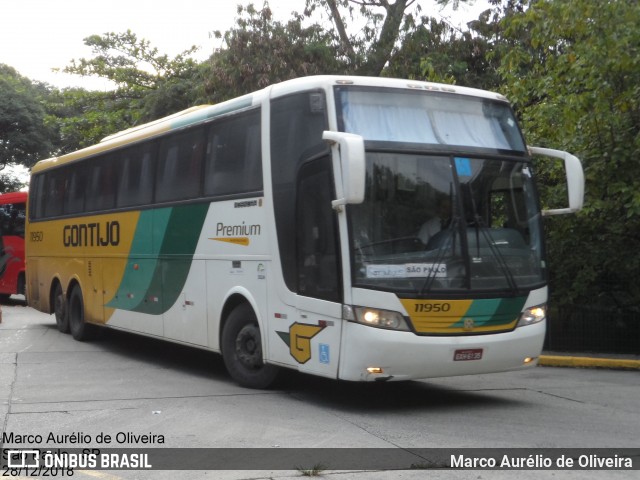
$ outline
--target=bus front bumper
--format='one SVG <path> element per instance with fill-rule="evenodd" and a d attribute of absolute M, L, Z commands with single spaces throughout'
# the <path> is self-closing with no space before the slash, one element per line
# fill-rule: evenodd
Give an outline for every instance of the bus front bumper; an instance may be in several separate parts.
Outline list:
<path fill-rule="evenodd" d="M 495 334 L 455 336 L 418 336 L 411 332 L 402 332 L 379 329 L 351 322 L 345 323 L 341 352 L 341 359 L 338 378 L 350 381 L 395 381 L 499 372 L 534 367 L 542 350 L 546 327 L 546 320 L 536 324 L 518 328 L 510 332 Z"/>

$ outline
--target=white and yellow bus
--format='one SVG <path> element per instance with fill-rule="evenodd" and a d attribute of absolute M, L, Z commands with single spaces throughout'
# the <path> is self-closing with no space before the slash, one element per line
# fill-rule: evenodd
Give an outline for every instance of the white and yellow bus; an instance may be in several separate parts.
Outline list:
<path fill-rule="evenodd" d="M 287 81 L 218 105 L 198 107 L 116 134 L 89 148 L 39 162 L 32 170 L 27 238 L 27 296 L 32 307 L 55 315 L 58 329 L 82 341 L 104 326 L 220 352 L 231 376 L 243 386 L 263 388 L 271 384 L 281 367 L 331 378 L 354 381 L 401 380 L 494 372 L 534 366 L 541 351 L 546 327 L 547 278 L 540 210 L 533 178 L 532 152 L 562 159 L 567 173 L 568 207 L 546 213 L 573 212 L 582 206 L 584 183 L 580 161 L 566 152 L 527 148 L 508 102 L 499 94 L 461 87 L 383 78 L 320 76 Z"/>

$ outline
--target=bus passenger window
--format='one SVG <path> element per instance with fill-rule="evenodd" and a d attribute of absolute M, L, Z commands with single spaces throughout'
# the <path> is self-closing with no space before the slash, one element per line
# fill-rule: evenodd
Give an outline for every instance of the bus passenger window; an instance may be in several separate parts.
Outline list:
<path fill-rule="evenodd" d="M 144 205 L 151 203 L 153 194 L 153 172 L 155 148 L 153 143 L 149 143 L 139 148 L 133 148 L 123 156 L 121 168 L 122 173 L 118 190 L 117 206 L 120 207 Z"/>
<path fill-rule="evenodd" d="M 30 185 L 30 191 L 31 199 L 29 209 L 29 218 L 34 220 L 44 217 L 44 201 L 45 197 L 43 188 L 45 175 L 41 174 L 39 175 L 33 176 Z"/>
<path fill-rule="evenodd" d="M 44 196 L 43 201 L 43 217 L 51 217 L 61 215 L 63 210 L 63 200 L 65 195 L 66 187 L 65 171 L 59 169 L 45 174 L 44 181 L 43 192 Z"/>
<path fill-rule="evenodd" d="M 70 169 L 68 177 L 68 188 L 65 194 L 63 210 L 65 214 L 83 212 L 85 205 L 85 193 L 87 182 L 84 168 L 77 166 L 77 167 Z"/>
<path fill-rule="evenodd" d="M 200 195 L 201 173 L 202 158 L 204 153 L 204 132 L 202 127 L 169 137 L 161 143 L 158 167 L 158 173 L 156 185 L 156 201 L 161 201 L 181 200 L 195 198 Z"/>
<path fill-rule="evenodd" d="M 115 202 L 118 172 L 114 163 L 114 157 L 108 156 L 97 160 L 89 169 L 89 187 L 86 198 L 86 211 L 94 211 L 107 210 L 115 207 Z"/>
<path fill-rule="evenodd" d="M 214 123 L 209 132 L 208 137 L 205 170 L 205 195 L 210 196 L 252 192 L 262 190 L 262 179 L 260 126 L 259 109 L 251 112 L 240 115 Z"/>

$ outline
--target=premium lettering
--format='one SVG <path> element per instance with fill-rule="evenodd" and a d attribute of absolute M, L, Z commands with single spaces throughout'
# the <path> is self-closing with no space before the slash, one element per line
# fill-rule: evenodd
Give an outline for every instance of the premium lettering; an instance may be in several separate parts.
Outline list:
<path fill-rule="evenodd" d="M 82 224 L 64 226 L 63 231 L 63 243 L 65 247 L 80 247 L 115 246 L 119 245 L 120 239 L 120 226 L 118 221 L 111 222 Z"/>
<path fill-rule="evenodd" d="M 261 234 L 261 225 L 256 224 L 252 225 L 246 225 L 244 221 L 243 223 L 238 225 L 226 225 L 220 222 L 221 223 L 217 223 L 216 230 L 216 235 L 221 236 L 237 237 L 242 236 L 255 236 Z"/>

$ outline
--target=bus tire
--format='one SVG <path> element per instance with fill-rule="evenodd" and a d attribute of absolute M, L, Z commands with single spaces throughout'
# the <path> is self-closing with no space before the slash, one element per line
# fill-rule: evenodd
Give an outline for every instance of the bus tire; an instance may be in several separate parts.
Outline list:
<path fill-rule="evenodd" d="M 17 294 L 25 296 L 25 300 L 26 298 L 26 284 L 24 271 L 18 275 L 17 284 L 17 290 L 16 292 Z"/>
<path fill-rule="evenodd" d="M 225 366 L 232 378 L 239 384 L 244 387 L 261 389 L 269 387 L 275 380 L 279 371 L 278 367 L 264 363 L 262 350 L 261 335 L 257 319 L 253 310 L 248 304 L 241 304 L 232 310 L 225 323 L 222 334 L 222 353 Z"/>
<path fill-rule="evenodd" d="M 79 285 L 74 285 L 71 292 L 69 299 L 68 309 L 67 313 L 69 326 L 71 334 L 75 340 L 82 341 L 90 340 L 91 326 L 85 322 L 85 314 L 83 298 L 81 289 Z"/>
<path fill-rule="evenodd" d="M 69 333 L 70 329 L 69 324 L 69 318 L 67 312 L 67 303 L 61 287 L 60 283 L 56 283 L 53 294 L 54 313 L 58 330 L 62 333 Z"/>

